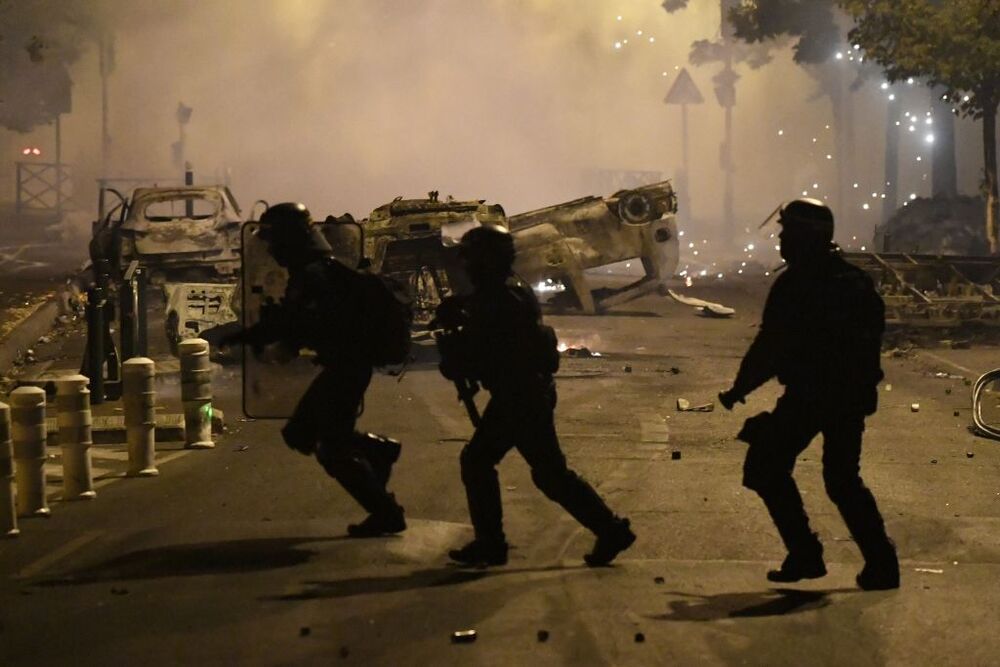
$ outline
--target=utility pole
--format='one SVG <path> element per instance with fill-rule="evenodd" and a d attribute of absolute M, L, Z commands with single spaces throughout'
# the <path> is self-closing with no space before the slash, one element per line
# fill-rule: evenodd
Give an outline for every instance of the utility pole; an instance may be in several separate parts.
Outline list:
<path fill-rule="evenodd" d="M 733 156 L 733 108 L 736 102 L 735 95 L 735 84 L 740 78 L 733 68 L 733 50 L 734 32 L 728 20 L 728 14 L 731 8 L 737 5 L 739 0 L 720 0 L 720 29 L 723 48 L 723 69 L 714 78 L 716 99 L 724 111 L 724 135 L 720 150 L 720 166 L 724 174 L 723 211 L 723 235 L 727 242 L 733 242 L 734 217 L 733 203 L 735 166 Z"/>

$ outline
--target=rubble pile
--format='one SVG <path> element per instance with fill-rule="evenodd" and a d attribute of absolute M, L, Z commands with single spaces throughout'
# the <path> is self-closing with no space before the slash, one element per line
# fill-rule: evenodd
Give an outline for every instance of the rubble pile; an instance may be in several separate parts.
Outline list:
<path fill-rule="evenodd" d="M 916 199 L 907 203 L 886 223 L 876 229 L 877 246 L 886 252 L 972 256 L 988 254 L 988 244 L 985 234 L 985 201 L 979 197 L 962 196 L 953 198 L 938 197 L 929 199 Z"/>

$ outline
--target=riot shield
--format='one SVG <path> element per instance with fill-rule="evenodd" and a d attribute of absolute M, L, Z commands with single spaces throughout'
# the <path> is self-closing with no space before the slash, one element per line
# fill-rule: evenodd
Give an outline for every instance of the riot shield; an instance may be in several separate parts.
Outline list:
<path fill-rule="evenodd" d="M 243 357 L 243 410 L 248 417 L 259 419 L 286 419 L 290 417 L 298 401 L 320 369 L 314 362 L 315 353 L 307 349 L 300 350 L 297 354 L 277 343 L 258 350 L 245 346 Z M 277 264 L 271 256 L 266 243 L 259 238 L 260 222 L 247 222 L 242 228 L 241 318 L 243 327 L 248 328 L 274 316 L 276 306 L 282 302 L 288 278 L 286 270 Z M 362 228 L 352 220 L 328 218 L 326 222 L 317 224 L 333 248 L 336 258 L 352 268 L 360 264 L 363 253 Z"/>

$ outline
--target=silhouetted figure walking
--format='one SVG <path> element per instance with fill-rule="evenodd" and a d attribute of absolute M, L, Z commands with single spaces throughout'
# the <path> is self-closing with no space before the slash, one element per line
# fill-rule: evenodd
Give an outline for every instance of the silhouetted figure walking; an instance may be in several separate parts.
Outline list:
<path fill-rule="evenodd" d="M 819 432 L 824 435 L 823 472 L 827 493 L 839 510 L 866 562 L 856 580 L 866 590 L 897 588 L 900 582 L 897 556 L 873 497 L 859 475 L 864 418 L 877 410 L 877 386 L 883 377 L 880 365 L 881 338 L 884 328 L 884 305 L 868 275 L 845 261 L 832 241 L 834 222 L 831 210 L 818 200 L 798 199 L 780 208 L 780 248 L 789 268 L 775 280 L 765 306 L 760 331 L 744 357 L 732 388 L 718 396 L 727 410 L 774 376 L 787 388 L 774 409 L 748 419 L 738 437 L 749 444 L 742 483 L 762 498 L 789 553 L 779 569 L 768 572 L 769 581 L 790 582 L 826 575 L 822 545 L 810 527 L 792 472 L 797 458 Z"/>
<path fill-rule="evenodd" d="M 403 509 L 385 489 L 401 448 L 399 442 L 373 434 L 354 430 L 379 352 L 371 344 L 378 339 L 364 326 L 370 319 L 368 313 L 380 295 L 369 282 L 378 278 L 360 273 L 337 261 L 321 232 L 314 225 L 309 211 L 301 204 L 283 203 L 270 207 L 261 218 L 258 236 L 268 243 L 269 251 L 278 264 L 287 269 L 289 277 L 284 297 L 254 326 L 228 337 L 227 343 L 243 341 L 258 349 L 277 342 L 293 355 L 303 347 L 316 351 L 316 361 L 322 368 L 297 405 L 281 433 L 289 447 L 307 455 L 314 454 L 326 471 L 370 514 L 363 522 L 347 526 L 352 537 L 370 537 L 401 532 L 406 528 Z"/>
<path fill-rule="evenodd" d="M 598 537 L 592 551 L 584 557 L 589 566 L 606 565 L 636 540 L 627 519 L 617 517 L 589 484 L 568 467 L 557 438 L 554 421 L 556 394 L 553 378 L 559 361 L 555 332 L 542 324 L 540 306 L 530 287 L 511 273 L 515 254 L 513 240 L 505 228 L 484 226 L 468 231 L 461 240 L 460 254 L 473 288 L 471 296 L 446 300 L 439 309 L 437 320 L 449 333 L 438 337 L 442 356 L 441 371 L 446 377 L 469 386 L 479 383 L 490 392 L 490 400 L 469 444 L 462 451 L 460 461 L 475 537 L 471 543 L 450 552 L 451 559 L 464 564 L 501 565 L 507 562 L 508 546 L 502 524 L 502 505 L 496 467 L 509 450 L 516 447 L 528 463 L 536 486 Z"/>

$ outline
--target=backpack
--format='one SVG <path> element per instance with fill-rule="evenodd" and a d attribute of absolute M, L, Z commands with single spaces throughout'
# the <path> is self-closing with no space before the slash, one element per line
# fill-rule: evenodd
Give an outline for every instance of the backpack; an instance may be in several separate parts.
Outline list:
<path fill-rule="evenodd" d="M 363 331 L 373 366 L 384 366 L 404 363 L 408 359 L 411 346 L 411 329 L 413 318 L 412 299 L 406 287 L 399 281 L 389 276 L 361 273 L 360 277 L 363 288 Z"/>

